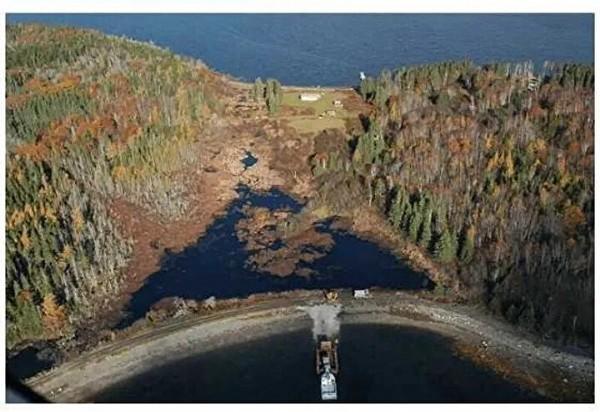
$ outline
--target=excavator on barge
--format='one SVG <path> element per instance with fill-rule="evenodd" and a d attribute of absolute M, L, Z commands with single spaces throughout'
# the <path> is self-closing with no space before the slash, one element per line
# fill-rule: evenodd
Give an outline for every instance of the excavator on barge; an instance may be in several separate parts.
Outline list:
<path fill-rule="evenodd" d="M 316 373 L 320 376 L 321 396 L 322 400 L 337 400 L 337 390 L 336 375 L 338 374 L 339 368 L 337 349 L 338 340 L 328 338 L 327 336 L 321 335 L 318 339 L 316 350 Z"/>

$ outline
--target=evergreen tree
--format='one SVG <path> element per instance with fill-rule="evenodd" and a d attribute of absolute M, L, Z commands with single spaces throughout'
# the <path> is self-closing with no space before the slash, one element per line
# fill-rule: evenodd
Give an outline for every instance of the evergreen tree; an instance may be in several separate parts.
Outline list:
<path fill-rule="evenodd" d="M 402 220 L 407 204 L 406 193 L 402 187 L 398 187 L 388 215 L 389 220 L 396 229 L 401 229 L 402 224 Z"/>
<path fill-rule="evenodd" d="M 443 230 L 443 231 L 435 246 L 435 255 L 440 261 L 444 263 L 448 263 L 452 261 L 456 256 L 456 241 L 451 231 L 447 228 Z"/>
<path fill-rule="evenodd" d="M 412 242 L 416 243 L 418 239 L 419 229 L 421 226 L 422 220 L 422 216 L 420 208 L 416 204 L 413 209 L 408 228 L 409 237 Z"/>
<path fill-rule="evenodd" d="M 260 77 L 257 77 L 254 83 L 252 94 L 253 97 L 256 102 L 259 103 L 263 101 L 265 96 L 265 86 Z"/>
<path fill-rule="evenodd" d="M 266 84 L 266 102 L 269 113 L 274 114 L 279 110 L 283 98 L 281 85 L 278 80 L 272 79 L 267 79 Z"/>
<path fill-rule="evenodd" d="M 428 204 L 424 212 L 424 216 L 419 238 L 419 245 L 424 248 L 428 249 L 431 241 L 432 235 L 431 225 L 432 221 L 432 210 L 429 204 Z"/>

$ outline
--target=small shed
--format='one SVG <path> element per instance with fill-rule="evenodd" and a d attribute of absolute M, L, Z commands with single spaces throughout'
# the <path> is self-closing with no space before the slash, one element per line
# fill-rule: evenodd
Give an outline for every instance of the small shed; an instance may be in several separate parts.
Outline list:
<path fill-rule="evenodd" d="M 364 298 L 368 298 L 369 296 L 369 289 L 355 289 L 353 292 L 354 299 L 355 298 L 359 299 Z"/>
<path fill-rule="evenodd" d="M 302 93 L 299 95 L 299 99 L 302 101 L 309 101 L 314 102 L 312 101 L 317 101 L 321 98 L 321 94 L 317 93 Z"/>
<path fill-rule="evenodd" d="M 343 106 L 343 104 L 341 100 L 333 100 L 333 106 L 338 108 L 342 108 Z"/>

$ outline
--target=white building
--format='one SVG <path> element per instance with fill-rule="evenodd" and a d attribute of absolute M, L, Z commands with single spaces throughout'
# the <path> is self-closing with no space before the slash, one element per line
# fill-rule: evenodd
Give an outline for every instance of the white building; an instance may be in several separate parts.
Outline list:
<path fill-rule="evenodd" d="M 312 102 L 317 101 L 321 98 L 321 94 L 317 93 L 302 93 L 299 95 L 299 99 L 302 101 L 310 101 Z"/>
<path fill-rule="evenodd" d="M 359 299 L 362 298 L 368 298 L 369 296 L 369 289 L 355 289 L 353 292 L 354 299 L 355 298 Z"/>

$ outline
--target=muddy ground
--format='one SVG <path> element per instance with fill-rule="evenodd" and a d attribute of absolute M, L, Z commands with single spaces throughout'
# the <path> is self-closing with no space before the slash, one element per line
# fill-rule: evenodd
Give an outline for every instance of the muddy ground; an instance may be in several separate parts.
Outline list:
<path fill-rule="evenodd" d="M 155 324 L 148 322 L 123 332 L 76 359 L 31 379 L 27 382 L 32 388 L 55 402 L 76 402 L 92 400 L 97 393 L 115 383 L 181 358 L 253 338 L 264 337 L 310 327 L 310 317 L 298 307 L 325 302 L 323 294 L 317 291 L 297 291 L 287 293 L 258 295 L 242 300 L 237 299 L 215 302 L 209 307 L 201 306 L 187 314 Z M 594 361 L 588 358 L 560 352 L 538 343 L 534 337 L 516 332 L 505 324 L 482 314 L 476 307 L 428 301 L 408 293 L 374 290 L 368 299 L 354 299 L 348 292 L 340 291 L 337 303 L 342 304 L 341 323 L 374 323 L 411 326 L 432 331 L 451 339 L 457 355 L 468 358 L 486 367 L 492 368 L 503 377 L 556 401 L 593 401 Z"/>

